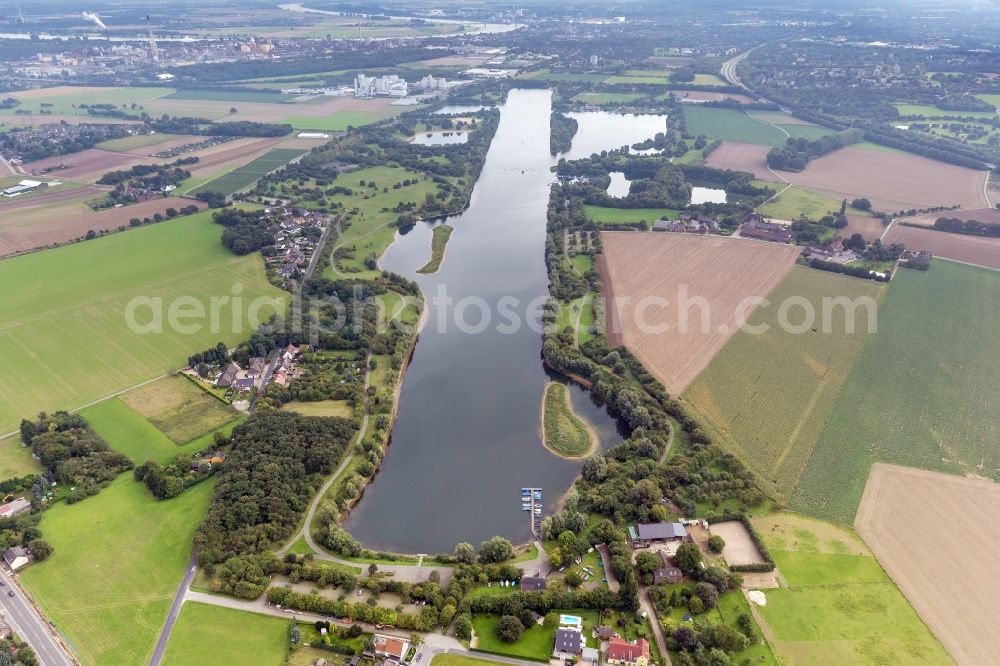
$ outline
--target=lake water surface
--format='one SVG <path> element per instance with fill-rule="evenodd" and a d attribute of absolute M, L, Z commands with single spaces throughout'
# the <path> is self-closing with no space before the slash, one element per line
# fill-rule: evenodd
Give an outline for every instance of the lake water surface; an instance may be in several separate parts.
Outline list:
<path fill-rule="evenodd" d="M 666 131 L 666 116 L 654 114 L 625 114 L 600 111 L 596 112 L 572 112 L 565 115 L 578 120 L 578 130 L 573 139 L 570 150 L 558 157 L 570 160 L 586 158 L 595 153 L 603 150 L 616 149 L 644 141 Z"/>
<path fill-rule="evenodd" d="M 443 221 L 455 227 L 441 271 L 433 276 L 414 272 L 429 259 L 432 228 L 443 222 L 422 222 L 396 240 L 380 261 L 381 268 L 417 280 L 427 301 L 427 319 L 404 380 L 391 444 L 378 474 L 344 526 L 369 548 L 418 553 L 450 552 L 460 540 L 476 544 L 498 533 L 518 543 L 530 539 L 530 514 L 520 511 L 520 487 L 543 486 L 545 511 L 550 513 L 577 476 L 581 463 L 552 456 L 541 444 L 541 399 L 545 383 L 551 379 L 541 363 L 540 308 L 547 295 L 548 282 L 544 261 L 546 212 L 555 159 L 548 153 L 551 93 L 546 90 L 513 90 L 502 108 L 500 122 L 467 211 Z M 583 389 L 571 384 L 570 396 L 575 408 L 598 432 L 602 449 L 622 441 L 618 422 Z M 442 290 L 456 303 L 477 302 L 492 312 L 492 321 L 479 332 L 465 332 L 456 325 L 459 310 L 435 305 Z M 498 304 L 503 297 L 517 299 L 511 311 L 535 324 L 499 330 Z M 590 137 L 586 154 L 650 136 L 625 137 L 609 130 L 602 141 Z M 480 307 L 470 306 L 461 318 L 470 325 L 483 322 Z M 534 303 L 532 314 L 526 317 L 528 303 Z"/>

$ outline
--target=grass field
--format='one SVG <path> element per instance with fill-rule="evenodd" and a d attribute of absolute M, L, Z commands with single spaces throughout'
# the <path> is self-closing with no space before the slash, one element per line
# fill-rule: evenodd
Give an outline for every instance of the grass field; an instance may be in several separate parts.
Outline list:
<path fill-rule="evenodd" d="M 825 127 L 813 125 L 799 124 L 778 124 L 777 126 L 790 134 L 791 138 L 804 138 L 812 140 L 834 133 L 835 130 Z"/>
<path fill-rule="evenodd" d="M 104 88 L 68 86 L 57 86 L 52 88 L 10 93 L 10 96 L 20 99 L 22 103 L 11 109 L 0 109 L 0 115 L 15 115 L 15 111 L 37 113 L 43 109 L 56 115 L 87 115 L 87 108 L 80 108 L 79 104 L 113 104 L 117 106 L 136 104 L 141 105 L 145 102 L 173 93 L 173 89 L 158 87 L 108 87 Z M 43 103 L 52 105 L 42 108 Z"/>
<path fill-rule="evenodd" d="M 266 93 L 251 91 L 213 90 L 179 90 L 163 97 L 163 99 L 205 101 L 220 101 L 237 103 L 241 102 L 252 103 L 292 103 L 292 97 L 278 93 Z"/>
<path fill-rule="evenodd" d="M 677 219 L 681 211 L 669 209 L 643 208 L 628 209 L 585 205 L 584 209 L 588 219 L 610 225 L 623 224 L 646 221 L 650 226 L 659 219 Z"/>
<path fill-rule="evenodd" d="M 713 74 L 695 74 L 694 80 L 690 83 L 694 85 L 707 86 L 724 86 L 729 85 L 720 76 Z"/>
<path fill-rule="evenodd" d="M 104 150 L 119 152 L 127 152 L 138 149 L 156 145 L 175 139 L 180 138 L 180 135 L 160 133 L 154 134 L 143 134 L 114 139 L 99 143 L 94 147 Z"/>
<path fill-rule="evenodd" d="M 788 497 L 823 430 L 835 402 L 860 351 L 868 326 L 868 312 L 863 306 L 859 308 L 848 318 L 843 307 L 832 308 L 826 318 L 821 299 L 845 296 L 853 301 L 863 298 L 878 299 L 882 289 L 875 283 L 796 266 L 767 297 L 771 305 L 754 310 L 747 323 L 752 327 L 767 324 L 766 333 L 738 332 L 682 395 L 721 445 L 735 454 L 756 473 L 772 496 Z M 803 298 L 815 311 L 815 322 L 803 330 L 780 326 L 781 304 Z M 787 309 L 788 323 L 798 326 L 805 320 L 802 305 Z M 855 327 L 852 333 L 847 332 L 848 321 Z"/>
<path fill-rule="evenodd" d="M 829 213 L 839 213 L 842 201 L 795 186 L 784 189 L 784 185 L 778 185 L 779 196 L 758 208 L 758 212 L 765 216 L 783 220 L 796 220 L 803 216 L 812 220 L 818 220 Z M 869 212 L 848 207 L 848 214 L 870 216 Z"/>
<path fill-rule="evenodd" d="M 981 94 L 975 96 L 992 105 L 1000 112 L 1000 94 Z"/>
<path fill-rule="evenodd" d="M 998 114 L 985 111 L 954 111 L 944 110 L 932 105 L 921 105 L 900 103 L 894 105 L 901 116 L 910 116 L 921 115 L 927 118 L 931 118 L 945 116 L 954 116 L 984 118 L 995 118 Z"/>
<path fill-rule="evenodd" d="M 140 414 L 132 409 L 118 398 L 113 398 L 82 410 L 81 414 L 112 448 L 124 454 L 137 464 L 152 460 L 161 464 L 167 464 L 179 453 L 188 453 L 198 449 L 188 446 L 181 447 L 177 445 Z"/>
<path fill-rule="evenodd" d="M 800 664 L 838 663 L 877 666 L 888 664 L 951 664 L 951 660 L 868 550 L 852 532 L 790 514 L 774 514 L 763 519 L 753 519 L 788 584 L 778 589 L 766 590 L 766 607 L 755 607 L 755 613 L 764 621 L 767 632 L 773 640 L 775 651 L 783 663 Z"/>
<path fill-rule="evenodd" d="M 322 416 L 326 417 L 337 416 L 348 418 L 352 418 L 354 414 L 353 408 L 344 400 L 323 400 L 310 402 L 294 401 L 285 404 L 282 408 L 287 411 L 292 411 L 307 416 Z"/>
<path fill-rule="evenodd" d="M 429 666 L 495 666 L 496 662 L 482 659 L 478 659 L 455 654 L 439 653 L 434 656 Z"/>
<path fill-rule="evenodd" d="M 181 366 L 191 353 L 222 342 L 235 345 L 257 326 L 246 319 L 251 303 L 260 297 L 282 298 L 283 293 L 269 284 L 259 255 L 234 256 L 220 243 L 221 227 L 211 222 L 211 212 L 205 212 L 82 243 L 5 260 L 0 265 L 0 343 L 9 353 L 0 385 L 0 433 L 14 429 L 19 420 L 43 410 L 71 409 Z M 212 297 L 233 299 L 234 284 L 241 301 L 221 301 L 216 324 L 183 318 L 176 321 L 184 325 L 199 324 L 197 331 L 169 325 L 168 307 L 179 298 L 193 299 L 210 315 Z M 151 324 L 154 311 L 162 311 L 162 331 L 143 333 L 132 331 L 126 320 L 127 307 L 134 298 L 162 299 L 160 307 L 153 299 L 134 311 L 136 323 Z M 263 307 L 259 316 L 266 317 L 274 308 Z"/>
<path fill-rule="evenodd" d="M 294 149 L 273 149 L 248 163 L 232 170 L 190 191 L 191 195 L 195 196 L 202 192 L 215 192 L 230 195 L 242 189 L 251 185 L 264 175 L 283 166 L 293 159 L 303 154 L 306 151 Z"/>
<path fill-rule="evenodd" d="M 581 93 L 572 98 L 575 101 L 598 105 L 613 103 L 627 103 L 632 102 L 643 97 L 643 95 L 636 93 L 589 92 L 588 92 Z"/>
<path fill-rule="evenodd" d="M 880 461 L 937 471 L 978 475 L 1000 480 L 1000 452 L 995 445 L 1000 426 L 1000 345 L 994 333 L 1000 328 L 1000 310 L 982 306 L 981 296 L 1000 290 L 1000 272 L 936 260 L 928 272 L 900 270 L 891 283 L 879 311 L 878 332 L 869 336 L 793 495 L 792 506 L 798 510 L 846 525 L 852 523 L 872 462 Z"/>
<path fill-rule="evenodd" d="M 553 72 L 547 68 L 543 68 L 538 70 L 524 74 L 522 77 L 540 81 L 553 82 L 563 81 L 570 82 L 601 83 L 608 77 L 607 74 L 595 73 L 585 73 Z"/>
<path fill-rule="evenodd" d="M 667 85 L 670 81 L 669 77 L 665 74 L 660 74 L 653 72 L 642 74 L 634 74 L 617 75 L 606 78 L 603 83 L 609 85 L 624 84 Z"/>
<path fill-rule="evenodd" d="M 576 458 L 587 455 L 595 448 L 597 440 L 586 424 L 573 412 L 566 386 L 558 382 L 549 382 L 546 386 L 543 398 L 543 430 L 545 446 L 561 457 Z"/>
<path fill-rule="evenodd" d="M 384 119 L 394 117 L 403 111 L 414 107 L 392 106 L 385 106 L 365 111 L 345 110 L 339 110 L 324 116 L 300 116 L 292 115 L 282 118 L 279 122 L 290 124 L 296 130 L 341 131 L 346 131 L 352 127 L 362 127 Z"/>
<path fill-rule="evenodd" d="M 291 620 L 188 601 L 184 604 L 167 646 L 162 663 L 166 666 L 185 666 L 203 662 L 209 654 L 213 663 L 252 664 L 263 666 L 282 666 L 288 655 Z"/>
<path fill-rule="evenodd" d="M 474 615 L 473 620 L 474 631 L 478 642 L 475 650 L 512 657 L 544 662 L 548 662 L 553 649 L 556 627 L 547 627 L 537 624 L 526 628 L 521 638 L 516 643 L 506 643 L 498 639 L 495 632 L 499 617 L 495 615 Z M 591 632 L 598 620 L 597 611 L 587 611 L 574 610 L 570 611 L 559 611 L 583 617 L 584 629 L 583 633 L 588 646 L 594 646 Z"/>
<path fill-rule="evenodd" d="M 687 132 L 693 136 L 704 135 L 708 138 L 781 147 L 785 145 L 787 138 L 785 134 L 775 127 L 749 117 L 746 113 L 732 109 L 713 108 L 696 105 L 684 105 L 683 109 Z"/>
<path fill-rule="evenodd" d="M 148 660 L 190 556 L 194 533 L 208 506 L 215 480 L 206 481 L 165 502 L 155 501 L 143 484 L 136 483 L 130 474 L 123 474 L 97 495 L 74 505 L 60 504 L 45 512 L 39 526 L 55 550 L 50 558 L 26 569 L 19 577 L 46 614 L 68 638 L 84 664 L 98 666 L 134 666 Z"/>
<path fill-rule="evenodd" d="M 171 375 L 122 395 L 121 400 L 147 419 L 176 444 L 185 444 L 194 440 L 206 432 L 213 431 L 237 416 L 237 412 L 229 406 L 200 388 L 185 376 Z"/>

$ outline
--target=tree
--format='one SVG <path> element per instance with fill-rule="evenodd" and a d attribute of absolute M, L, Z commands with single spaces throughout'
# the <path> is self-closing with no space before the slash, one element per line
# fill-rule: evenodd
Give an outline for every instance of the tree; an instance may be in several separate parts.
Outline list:
<path fill-rule="evenodd" d="M 479 559 L 485 563 L 498 563 L 508 559 L 513 556 L 513 547 L 508 540 L 500 536 L 493 536 L 495 537 L 481 543 L 479 553 Z"/>
<path fill-rule="evenodd" d="M 704 611 L 704 603 L 701 598 L 696 595 L 689 597 L 688 604 L 688 610 L 694 615 L 698 615 Z"/>
<path fill-rule="evenodd" d="M 368 568 L 368 573 L 370 577 L 375 575 L 377 573 L 378 569 L 377 565 L 375 563 L 371 563 Z"/>
<path fill-rule="evenodd" d="M 721 553 L 725 546 L 726 545 L 724 540 L 721 536 L 717 535 L 712 535 L 708 541 L 708 545 L 710 550 L 715 553 Z"/>
<path fill-rule="evenodd" d="M 636 566 L 639 571 L 644 574 L 651 574 L 657 570 L 662 565 L 662 561 L 655 553 L 648 551 L 642 551 L 636 555 Z"/>
<path fill-rule="evenodd" d="M 472 545 L 464 542 L 461 542 L 455 547 L 454 554 L 455 559 L 460 563 L 465 564 L 473 564 L 476 560 L 476 553 Z"/>
<path fill-rule="evenodd" d="M 862 210 L 868 211 L 872 209 L 872 204 L 869 199 L 863 197 L 852 200 L 851 206 L 857 209 Z"/>
<path fill-rule="evenodd" d="M 604 480 L 607 474 L 607 463 L 605 457 L 601 454 L 594 454 L 587 458 L 584 463 L 582 471 L 583 477 L 587 480 L 594 483 L 598 483 Z"/>
<path fill-rule="evenodd" d="M 718 603 L 719 593 L 715 586 L 710 583 L 704 582 L 698 582 L 695 589 L 695 593 L 702 601 L 705 609 L 710 609 L 715 608 Z"/>
<path fill-rule="evenodd" d="M 566 574 L 565 579 L 566 584 L 572 587 L 577 587 L 583 583 L 582 578 L 577 570 L 573 570 Z"/>
<path fill-rule="evenodd" d="M 698 567 L 702 560 L 701 551 L 695 542 L 686 542 L 679 546 L 673 558 L 675 565 L 683 571 L 693 571 Z"/>
<path fill-rule="evenodd" d="M 712 626 L 709 630 L 708 637 L 712 645 L 725 652 L 733 653 L 738 652 L 746 648 L 749 642 L 746 636 L 730 626 L 723 624 L 718 624 Z"/>
<path fill-rule="evenodd" d="M 471 639 L 473 626 L 472 624 L 471 617 L 467 614 L 462 614 L 457 617 L 455 621 L 455 627 L 454 632 L 456 636 L 461 639 L 467 640 Z"/>
<path fill-rule="evenodd" d="M 524 631 L 524 626 L 518 618 L 512 615 L 504 615 L 499 619 L 496 629 L 496 635 L 502 642 L 513 643 L 520 639 Z"/>
<path fill-rule="evenodd" d="M 688 627 L 682 626 L 674 631 L 673 637 L 681 650 L 691 650 L 695 648 L 700 644 L 700 640 L 695 631 Z"/>

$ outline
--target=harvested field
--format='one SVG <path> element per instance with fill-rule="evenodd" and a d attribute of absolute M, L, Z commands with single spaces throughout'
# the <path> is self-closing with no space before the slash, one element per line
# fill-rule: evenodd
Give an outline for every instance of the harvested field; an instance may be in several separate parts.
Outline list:
<path fill-rule="evenodd" d="M 721 536 L 726 543 L 722 553 L 729 565 L 765 564 L 766 562 L 743 523 L 734 520 L 711 524 L 709 530 L 711 534 Z"/>
<path fill-rule="evenodd" d="M 936 256 L 984 267 L 1000 270 L 1000 238 L 973 236 L 905 226 L 895 223 L 886 235 L 886 242 L 902 243 L 909 249 L 930 251 Z"/>
<path fill-rule="evenodd" d="M 38 206 L 58 204 L 70 201 L 82 201 L 98 197 L 113 189 L 109 187 L 92 185 L 74 186 L 70 189 L 60 189 L 42 194 L 30 196 L 23 195 L 18 197 L 0 199 L 0 212 L 4 217 L 0 224 L 1 229 L 9 220 L 8 215 L 11 211 Z"/>
<path fill-rule="evenodd" d="M 675 96 L 690 102 L 707 102 L 722 101 L 728 99 L 734 100 L 742 104 L 752 103 L 751 99 L 745 95 L 736 93 L 697 91 L 688 91 L 680 90 L 678 91 L 672 91 Z"/>
<path fill-rule="evenodd" d="M 137 156 L 94 148 L 75 153 L 51 157 L 22 165 L 24 171 L 33 175 L 46 175 L 61 180 L 75 180 L 94 183 L 107 171 L 128 169 L 138 164 L 154 164 L 160 162 L 157 158 Z M 56 170 L 43 174 L 44 169 L 60 166 L 64 165 L 68 168 Z"/>
<path fill-rule="evenodd" d="M 742 320 L 752 311 L 744 299 L 767 294 L 791 268 L 801 249 L 792 246 L 720 237 L 630 232 L 602 232 L 603 252 L 601 263 L 606 293 L 613 300 L 607 309 L 609 334 L 612 345 L 625 344 L 665 386 L 670 393 L 679 394 L 702 371 L 736 331 Z M 676 302 L 686 295 L 687 299 L 703 299 L 707 306 L 688 308 Z"/>
<path fill-rule="evenodd" d="M 191 194 L 196 195 L 201 192 L 217 192 L 228 196 L 242 189 L 251 185 L 263 176 L 285 165 L 292 160 L 302 155 L 304 151 L 291 149 L 273 149 L 249 162 L 216 178 L 193 190 Z"/>
<path fill-rule="evenodd" d="M 170 150 L 191 144 L 195 144 L 205 140 L 208 137 L 200 136 L 176 136 L 157 143 L 142 147 L 134 148 L 122 151 L 133 155 L 146 156 L 151 156 L 154 154 Z M 186 158 L 187 154 L 177 156 Z"/>
<path fill-rule="evenodd" d="M 876 464 L 871 471 L 855 523 L 856 528 L 887 572 L 920 616 L 958 664 L 976 665 L 994 663 L 1000 652 L 1000 633 L 985 629 L 1000 626 L 1000 579 L 996 575 L 996 554 L 1000 547 L 1000 532 L 989 528 L 1000 523 L 1000 485 L 986 480 L 967 478 L 885 464 Z M 926 532 L 929 525 L 946 526 L 947 533 L 931 535 Z M 947 563 L 947 571 L 941 571 L 942 563 Z"/>
<path fill-rule="evenodd" d="M 775 180 L 777 176 L 768 169 L 765 158 L 772 147 L 766 145 L 743 143 L 731 141 L 723 141 L 717 148 L 710 153 L 706 160 L 708 166 L 719 169 L 727 169 L 747 172 L 762 180 Z"/>
<path fill-rule="evenodd" d="M 174 134 L 160 133 L 152 133 L 148 134 L 140 134 L 104 141 L 94 146 L 100 149 L 109 151 L 144 155 L 148 155 L 163 149 L 155 147 L 162 144 L 184 138 Z M 143 152 L 151 148 L 153 152 Z"/>
<path fill-rule="evenodd" d="M 96 232 L 116 230 L 120 226 L 127 225 L 132 217 L 142 218 L 151 217 L 156 213 L 162 213 L 169 207 L 179 209 L 185 206 L 194 205 L 204 209 L 205 204 L 194 200 L 171 197 L 149 201 L 121 208 L 104 210 L 95 212 L 85 205 L 79 196 L 64 202 L 51 202 L 21 209 L 15 214 L 5 214 L 0 217 L 0 257 L 74 240 L 84 236 L 90 229 Z M 66 194 L 79 194 L 77 190 Z"/>
<path fill-rule="evenodd" d="M 858 232 L 865 240 L 870 241 L 880 238 L 886 229 L 886 225 L 878 218 L 872 216 L 853 214 L 847 214 L 848 224 L 844 229 L 839 230 L 838 235 L 845 239 Z"/>
<path fill-rule="evenodd" d="M 185 155 L 199 156 L 199 163 L 190 166 L 188 170 L 194 178 L 204 177 L 215 174 L 221 169 L 227 167 L 239 167 L 251 161 L 269 150 L 283 140 L 279 138 L 245 138 L 221 144 Z"/>
<path fill-rule="evenodd" d="M 915 208 L 958 205 L 964 208 L 981 208 L 987 206 L 983 191 L 986 173 L 956 166 L 912 154 L 872 150 L 856 147 L 846 147 L 814 160 L 801 173 L 781 172 L 790 183 L 837 199 L 867 197 L 875 209 L 890 212 Z"/>
<path fill-rule="evenodd" d="M 978 209 L 946 211 L 934 213 L 928 213 L 900 219 L 902 221 L 921 226 L 933 226 L 938 218 L 950 218 L 959 219 L 964 221 L 971 220 L 975 220 L 986 223 L 996 224 L 1000 224 L 1000 209 L 996 208 L 982 208 Z"/>
<path fill-rule="evenodd" d="M 391 98 L 359 99 L 351 97 L 338 97 L 320 96 L 315 99 L 296 103 L 268 102 L 234 102 L 205 100 L 188 100 L 161 98 L 147 104 L 147 109 L 153 114 L 167 113 L 172 115 L 206 117 L 213 119 L 225 117 L 225 121 L 290 122 L 290 117 L 315 119 L 319 122 L 326 120 L 328 116 L 347 111 L 378 114 L 391 108 L 396 110 L 400 107 L 390 107 Z M 236 114 L 230 114 L 229 109 L 234 107 L 238 109 Z"/>
<path fill-rule="evenodd" d="M 787 498 L 809 460 L 859 353 L 870 326 L 875 323 L 874 307 L 883 290 L 877 283 L 796 266 L 767 296 L 770 306 L 758 308 L 748 319 L 752 327 L 766 327 L 759 333 L 741 329 L 681 396 L 718 444 L 741 459 L 759 477 L 761 488 L 776 498 Z M 806 318 L 807 307 L 816 315 L 810 323 Z M 731 287 L 740 280 L 730 279 L 723 284 Z"/>

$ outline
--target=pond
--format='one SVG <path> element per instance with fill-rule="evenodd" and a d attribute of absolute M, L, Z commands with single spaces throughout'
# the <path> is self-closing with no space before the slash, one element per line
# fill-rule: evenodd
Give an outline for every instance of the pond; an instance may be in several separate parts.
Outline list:
<path fill-rule="evenodd" d="M 627 196 L 629 194 L 631 182 L 625 176 L 624 172 L 610 172 L 609 175 L 611 179 L 607 192 L 610 196 L 619 198 Z"/>
<path fill-rule="evenodd" d="M 414 136 L 411 140 L 413 144 L 434 146 L 441 145 L 450 145 L 467 143 L 468 139 L 468 132 L 445 131 L 441 132 L 420 133 Z"/>
<path fill-rule="evenodd" d="M 690 204 L 717 203 L 727 203 L 727 196 L 725 190 L 712 188 L 700 187 L 696 186 L 692 188 Z"/>
<path fill-rule="evenodd" d="M 434 114 L 451 115 L 456 115 L 470 113 L 474 113 L 482 110 L 488 107 L 482 105 L 446 105 L 441 108 L 433 112 Z"/>
<path fill-rule="evenodd" d="M 569 151 L 558 156 L 570 160 L 586 158 L 595 153 L 603 150 L 616 149 L 645 141 L 666 130 L 666 116 L 654 114 L 626 114 L 600 111 L 598 112 L 572 112 L 565 115 L 578 120 L 578 129 Z"/>
<path fill-rule="evenodd" d="M 398 237 L 379 262 L 382 268 L 418 281 L 427 302 L 425 323 L 403 382 L 392 440 L 379 472 L 344 524 L 368 548 L 417 553 L 451 552 L 458 541 L 476 544 L 498 533 L 518 543 L 530 540 L 530 515 L 520 510 L 520 487 L 543 487 L 545 512 L 551 512 L 578 475 L 582 462 L 558 458 L 541 444 L 541 400 L 548 377 L 541 360 L 540 318 L 548 287 L 544 256 L 546 213 L 554 159 L 549 153 L 550 90 L 513 90 L 502 108 L 500 122 L 466 212 L 441 221 L 422 222 Z M 572 384 L 570 394 L 574 407 L 598 432 L 602 450 L 621 442 L 623 435 L 615 418 L 580 387 Z M 428 261 L 433 227 L 444 222 L 455 228 L 439 273 L 424 276 L 414 271 Z M 631 140 L 607 133 L 602 149 L 627 143 Z"/>

